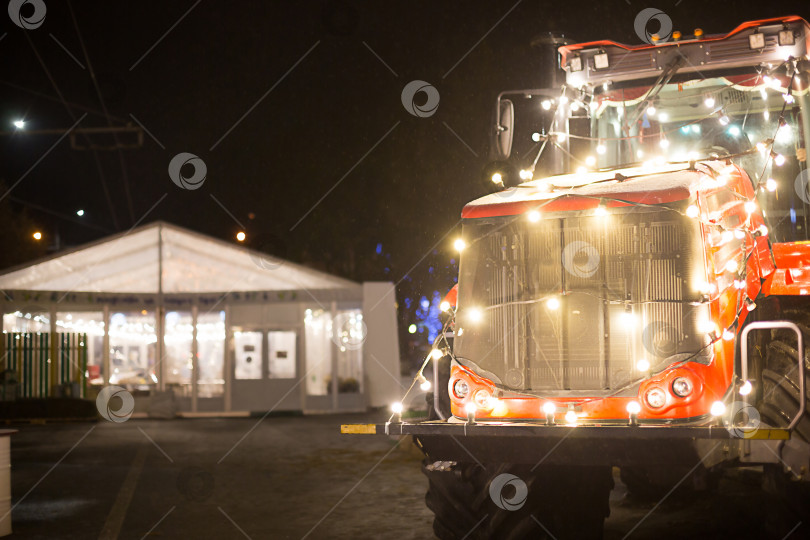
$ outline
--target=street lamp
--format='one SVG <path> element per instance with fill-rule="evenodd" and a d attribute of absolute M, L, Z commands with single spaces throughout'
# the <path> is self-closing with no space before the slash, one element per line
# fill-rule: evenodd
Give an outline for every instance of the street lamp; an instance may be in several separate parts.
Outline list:
<path fill-rule="evenodd" d="M 246 236 L 246 235 L 243 231 L 239 231 L 236 236 L 237 241 L 242 242 L 245 240 Z"/>

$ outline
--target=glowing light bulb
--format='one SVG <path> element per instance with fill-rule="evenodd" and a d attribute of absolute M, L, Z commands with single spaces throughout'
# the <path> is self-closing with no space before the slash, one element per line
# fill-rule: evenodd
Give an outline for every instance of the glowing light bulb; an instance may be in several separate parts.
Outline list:
<path fill-rule="evenodd" d="M 596 159 L 594 156 L 590 155 L 586 157 L 585 162 L 588 167 L 593 167 L 596 163 Z"/>
<path fill-rule="evenodd" d="M 426 379 L 420 384 L 420 386 L 421 390 L 426 392 L 430 391 L 432 386 L 430 381 Z"/>
<path fill-rule="evenodd" d="M 669 120 L 669 116 L 667 113 L 663 112 L 662 112 L 658 114 L 658 118 L 660 122 L 666 122 Z"/>
<path fill-rule="evenodd" d="M 784 94 L 783 97 L 784 101 L 788 104 L 793 104 L 794 102 L 794 97 L 791 95 L 793 94 Z"/>
<path fill-rule="evenodd" d="M 430 355 L 433 360 L 437 360 L 443 358 L 444 354 L 440 349 L 436 348 L 435 348 L 431 351 Z"/>
<path fill-rule="evenodd" d="M 477 308 L 471 308 L 466 312 L 467 317 L 471 322 L 476 323 L 481 321 L 483 317 L 481 310 Z"/>
<path fill-rule="evenodd" d="M 770 192 L 774 192 L 777 188 L 777 182 L 772 178 L 768 178 L 766 181 L 765 185 L 766 189 Z"/>
<path fill-rule="evenodd" d="M 723 332 L 722 336 L 723 340 L 728 341 L 729 341 L 733 340 L 735 336 L 733 332 L 727 329 Z"/>
<path fill-rule="evenodd" d="M 564 133 L 557 133 L 556 136 L 557 140 L 559 143 L 563 143 L 566 141 L 567 135 Z"/>
<path fill-rule="evenodd" d="M 576 424 L 577 420 L 577 415 L 575 411 L 571 410 L 570 410 L 566 412 L 565 416 L 565 420 L 567 424 Z"/>
<path fill-rule="evenodd" d="M 754 213 L 757 209 L 757 204 L 753 201 L 748 201 L 744 204 L 744 208 L 746 212 L 746 213 L 750 214 Z"/>
<path fill-rule="evenodd" d="M 559 300 L 557 298 L 551 297 L 546 303 L 548 309 L 552 310 L 556 310 L 559 308 L 560 304 Z"/>
<path fill-rule="evenodd" d="M 391 411 L 398 415 L 402 413 L 403 409 L 403 406 L 401 402 L 393 402 L 390 407 Z"/>
<path fill-rule="evenodd" d="M 637 362 L 636 367 L 638 371 L 645 372 L 649 370 L 650 369 L 650 365 L 649 361 L 645 359 L 642 359 Z"/>
<path fill-rule="evenodd" d="M 653 116 L 656 114 L 656 110 L 654 106 L 649 106 L 646 110 L 647 115 L 652 116 Z"/>
<path fill-rule="evenodd" d="M 597 207 L 594 212 L 594 215 L 602 217 L 607 215 L 609 213 L 608 212 L 604 204 L 605 203 L 600 203 Z"/>
<path fill-rule="evenodd" d="M 710 411 L 711 415 L 717 417 L 724 415 L 726 411 L 726 407 L 724 403 L 720 401 L 715 401 L 711 406 Z"/>
<path fill-rule="evenodd" d="M 552 402 L 548 401 L 543 404 L 542 408 L 543 412 L 547 415 L 553 415 L 556 411 L 556 405 Z"/>
<path fill-rule="evenodd" d="M 454 241 L 454 248 L 460 252 L 464 250 L 466 247 L 466 242 L 461 238 L 459 238 Z"/>
<path fill-rule="evenodd" d="M 541 102 L 541 105 L 542 109 L 546 110 L 550 110 L 552 104 L 550 100 L 546 99 Z"/>
<path fill-rule="evenodd" d="M 596 152 L 599 154 L 605 154 L 606 152 L 606 145 L 599 143 L 596 148 Z"/>
<path fill-rule="evenodd" d="M 531 137 L 533 142 L 539 142 L 541 139 L 541 134 L 538 132 L 534 132 Z"/>
<path fill-rule="evenodd" d="M 491 180 L 494 184 L 502 184 L 503 182 L 503 178 L 501 173 L 496 172 L 492 175 Z"/>
<path fill-rule="evenodd" d="M 734 235 L 732 231 L 726 230 L 721 233 L 721 237 L 720 242 L 722 244 L 728 243 L 730 241 L 734 238 Z"/>
<path fill-rule="evenodd" d="M 569 102 L 569 98 L 567 96 L 563 95 L 559 98 L 559 103 L 563 105 L 567 104 Z"/>
<path fill-rule="evenodd" d="M 520 178 L 524 180 L 531 180 L 533 175 L 534 174 L 530 171 L 525 169 L 521 169 L 519 173 Z"/>
<path fill-rule="evenodd" d="M 448 312 L 451 307 L 451 303 L 445 300 L 440 303 L 440 310 L 443 312 Z"/>
<path fill-rule="evenodd" d="M 724 115 L 721 115 L 719 119 L 719 123 L 724 126 L 728 125 L 730 121 L 729 117 L 727 115 L 723 114 Z"/>
<path fill-rule="evenodd" d="M 237 241 L 242 242 L 246 239 L 246 235 L 244 232 L 240 231 L 236 234 L 236 237 Z"/>
<path fill-rule="evenodd" d="M 628 413 L 634 415 L 638 414 L 641 410 L 641 408 L 640 404 L 636 401 L 631 401 L 626 404 L 626 409 Z"/>
<path fill-rule="evenodd" d="M 32 237 L 36 240 L 41 240 L 42 236 L 41 232 L 37 231 L 33 233 Z"/>
<path fill-rule="evenodd" d="M 527 218 L 529 221 L 534 223 L 538 222 L 541 218 L 541 216 L 540 212 L 536 210 L 533 210 L 529 212 L 528 211 Z"/>
<path fill-rule="evenodd" d="M 687 207 L 686 212 L 687 217 L 694 218 L 698 217 L 699 215 L 699 210 L 697 206 L 695 205 L 691 205 Z"/>
<path fill-rule="evenodd" d="M 713 97 L 709 96 L 704 100 L 704 104 L 707 108 L 711 108 L 714 107 L 715 103 L 715 99 Z"/>
<path fill-rule="evenodd" d="M 752 390 L 752 384 L 750 381 L 746 380 L 741 386 L 739 389 L 740 396 L 741 395 L 745 396 L 750 394 Z"/>
<path fill-rule="evenodd" d="M 734 260 L 733 259 L 728 261 L 724 267 L 726 271 L 733 273 L 737 271 L 738 269 L 738 263 Z"/>
<path fill-rule="evenodd" d="M 780 166 L 784 165 L 786 158 L 781 154 L 777 154 L 773 157 L 774 163 L 775 165 Z"/>

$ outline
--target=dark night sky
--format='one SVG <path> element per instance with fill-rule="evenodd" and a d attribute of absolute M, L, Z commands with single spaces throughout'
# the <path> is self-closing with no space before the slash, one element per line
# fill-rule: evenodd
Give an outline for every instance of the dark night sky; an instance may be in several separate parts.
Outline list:
<path fill-rule="evenodd" d="M 129 69 L 195 2 L 45 1 L 48 13 L 41 28 L 26 31 L 13 25 L 4 12 L 0 26 L 0 94 L 2 130 L 9 130 L 13 119 L 24 115 L 30 129 L 67 128 L 88 109 L 83 128 L 107 125 L 88 72 L 71 59 L 59 43 L 88 67 L 68 4 L 72 4 L 74 16 L 115 126 L 136 116 L 166 149 L 146 135 L 142 149 L 97 152 L 103 183 L 92 152 L 72 150 L 66 138 L 11 191 L 15 212 L 30 203 L 71 216 L 81 207 L 92 229 L 28 206 L 27 213 L 50 239 L 58 231 L 63 244 L 75 245 L 130 228 L 135 222 L 161 219 L 230 240 L 240 227 L 212 198 L 216 197 L 245 227 L 253 246 L 359 280 L 382 279 L 397 281 L 456 223 L 463 203 L 482 193 L 481 172 L 488 159 L 487 129 L 495 96 L 500 89 L 543 86 L 529 41 L 544 30 L 564 31 L 580 41 L 604 38 L 638 44 L 633 25 L 636 13 L 652 4 L 635 1 L 588 2 L 523 0 L 497 25 L 516 2 L 368 2 L 352 1 L 290 2 L 201 0 L 133 69 Z M 729 31 L 742 21 L 791 14 L 810 16 L 806 1 L 736 2 L 656 2 L 685 33 L 700 25 L 708 33 Z M 0 178 L 10 187 L 55 143 L 57 136 L 13 136 L 0 138 Z M 168 179 L 168 162 L 179 152 L 192 152 L 206 161 L 207 182 L 197 191 L 182 191 Z M 410 116 L 399 101 L 402 88 L 414 78 L 432 83 L 440 93 L 439 111 L 428 119 Z M 318 44 L 215 148 L 211 148 L 314 44 Z M 290 229 L 345 174 L 345 179 L 290 233 Z M 374 257 L 378 241 L 391 256 L 390 263 Z M 70 115 L 41 64 L 45 65 L 71 109 Z M 450 258 L 450 240 L 439 245 L 438 257 Z M 13 241 L 4 250 L 20 249 Z M 373 55 L 369 46 L 392 70 Z"/>

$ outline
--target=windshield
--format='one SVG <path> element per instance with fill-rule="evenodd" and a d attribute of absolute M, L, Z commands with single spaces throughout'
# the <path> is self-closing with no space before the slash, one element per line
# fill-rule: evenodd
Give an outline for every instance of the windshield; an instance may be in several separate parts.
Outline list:
<path fill-rule="evenodd" d="M 622 392 L 652 370 L 660 369 L 680 359 L 707 361 L 707 357 L 691 357 L 707 345 L 705 334 L 697 329 L 708 320 L 708 305 L 703 303 L 699 288 L 706 275 L 700 244 L 700 224 L 675 211 L 631 207 L 603 216 L 552 213 L 536 223 L 510 216 L 465 220 L 464 236 L 470 244 L 461 255 L 455 352 L 458 360 L 505 389 L 540 394 L 561 391 L 594 395 L 605 391 Z"/>
<path fill-rule="evenodd" d="M 518 122 L 517 139 L 513 153 L 520 168 L 533 171 L 534 178 L 560 173 L 616 167 L 647 162 L 685 161 L 727 156 L 744 168 L 754 183 L 765 183 L 770 177 L 775 180 L 775 193 L 757 192 L 773 242 L 808 240 L 810 197 L 806 167 L 806 142 L 810 134 L 810 119 L 801 112 L 810 110 L 810 98 L 807 88 L 800 89 L 799 76 L 789 76 L 783 65 L 768 75 L 754 71 L 703 77 L 676 73 L 669 83 L 655 87 L 655 81 L 631 81 L 596 86 L 592 95 L 565 87 L 553 98 L 544 95 L 517 101 L 516 116 L 525 114 L 524 122 Z M 770 139 L 774 140 L 772 151 L 784 157 L 784 164 L 776 167 L 768 156 Z M 767 149 L 763 152 L 754 151 L 758 144 Z M 547 135 L 550 143 L 542 147 Z"/>

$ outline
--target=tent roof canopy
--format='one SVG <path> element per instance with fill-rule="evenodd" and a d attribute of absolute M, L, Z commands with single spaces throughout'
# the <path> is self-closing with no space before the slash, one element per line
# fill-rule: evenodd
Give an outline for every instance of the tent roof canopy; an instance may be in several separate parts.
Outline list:
<path fill-rule="evenodd" d="M 244 291 L 265 291 L 344 288 L 358 286 L 355 282 L 343 279 L 164 222 L 157 221 L 39 261 L 0 274 L 0 289 L 124 293 L 202 293 Z"/>

